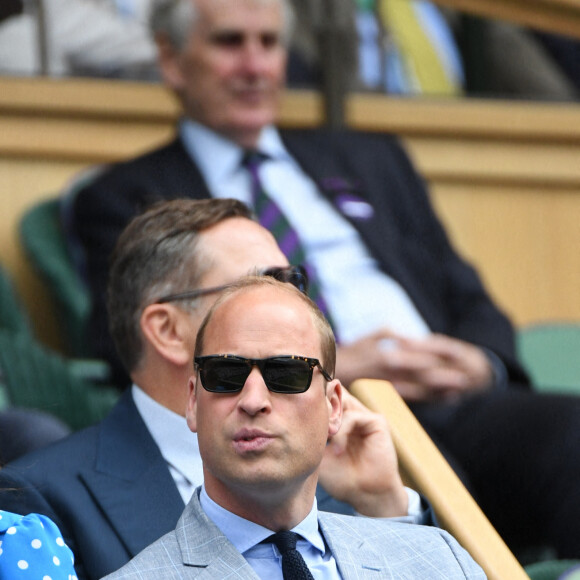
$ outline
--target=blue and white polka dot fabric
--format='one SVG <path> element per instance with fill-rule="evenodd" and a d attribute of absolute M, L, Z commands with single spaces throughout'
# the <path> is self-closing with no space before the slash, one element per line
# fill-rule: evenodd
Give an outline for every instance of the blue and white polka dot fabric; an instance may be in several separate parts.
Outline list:
<path fill-rule="evenodd" d="M 74 569 L 74 558 L 72 552 L 64 542 L 57 526 L 47 517 L 36 514 L 31 514 L 23 516 L 0 510 L 0 580 L 77 580 Z"/>

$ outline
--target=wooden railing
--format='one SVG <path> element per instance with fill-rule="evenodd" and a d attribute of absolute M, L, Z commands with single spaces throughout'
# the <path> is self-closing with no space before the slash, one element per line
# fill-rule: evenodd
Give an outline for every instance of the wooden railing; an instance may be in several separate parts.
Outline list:
<path fill-rule="evenodd" d="M 400 471 L 407 485 L 421 492 L 429 501 L 436 514 L 440 526 L 450 532 L 481 566 L 489 580 L 524 580 L 529 577 L 479 507 L 391 383 L 379 380 L 359 379 L 350 386 L 350 391 L 372 410 L 385 416 L 396 448 Z"/>
<path fill-rule="evenodd" d="M 549 319 L 580 319 L 580 252 L 580 226 L 580 105 L 566 105 L 467 100 L 431 100 L 395 99 L 382 96 L 355 95 L 346 102 L 347 125 L 359 129 L 398 133 L 430 188 L 434 204 L 459 251 L 476 264 L 494 297 L 518 324 Z M 0 79 L 0 233 L 1 261 L 13 272 L 43 336 L 51 332 L 41 288 L 25 263 L 17 243 L 16 224 L 23 210 L 37 200 L 58 193 L 74 174 L 90 164 L 117 161 L 137 154 L 172 137 L 179 107 L 160 85 L 83 80 Z M 287 92 L 282 109 L 281 124 L 285 126 L 315 126 L 323 123 L 323 107 L 320 97 L 310 92 Z"/>

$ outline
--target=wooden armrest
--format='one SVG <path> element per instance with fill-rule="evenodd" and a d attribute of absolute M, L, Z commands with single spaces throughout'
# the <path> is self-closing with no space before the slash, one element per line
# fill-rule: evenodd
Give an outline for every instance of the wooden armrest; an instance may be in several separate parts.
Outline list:
<path fill-rule="evenodd" d="M 451 533 L 482 567 L 490 580 L 515 580 L 528 578 L 524 570 L 479 507 L 403 400 L 388 381 L 361 379 L 351 384 L 350 392 L 373 411 L 381 413 L 387 418 L 398 456 L 400 470 L 407 485 L 421 492 L 430 502 L 442 527 Z"/>

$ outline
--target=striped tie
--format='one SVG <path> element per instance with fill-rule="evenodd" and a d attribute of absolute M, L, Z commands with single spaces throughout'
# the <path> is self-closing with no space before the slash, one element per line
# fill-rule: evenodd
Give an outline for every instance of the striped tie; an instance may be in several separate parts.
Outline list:
<path fill-rule="evenodd" d="M 305 266 L 309 279 L 309 296 L 317 305 L 332 325 L 325 300 L 320 292 L 319 284 L 314 267 L 306 261 L 306 255 L 296 232 L 276 203 L 266 193 L 262 185 L 259 173 L 261 163 L 268 160 L 268 156 L 260 152 L 251 150 L 244 154 L 241 164 L 250 173 L 253 208 L 259 223 L 273 234 L 280 248 L 291 264 Z"/>

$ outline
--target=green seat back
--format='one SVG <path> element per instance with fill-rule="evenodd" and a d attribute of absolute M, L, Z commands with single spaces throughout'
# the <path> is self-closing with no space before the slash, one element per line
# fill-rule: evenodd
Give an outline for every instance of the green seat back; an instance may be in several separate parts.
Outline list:
<path fill-rule="evenodd" d="M 16 334 L 22 334 L 32 339 L 32 333 L 29 319 L 22 305 L 17 297 L 12 281 L 4 268 L 0 267 L 0 329 Z M 4 374 L 0 366 L 0 410 L 7 408 L 10 404 L 10 400 L 5 383 Z"/>
<path fill-rule="evenodd" d="M 520 359 L 529 371 L 533 382 L 537 390 L 580 394 L 580 322 L 578 323 L 554 323 L 533 325 L 519 329 L 517 335 L 517 346 Z"/>
<path fill-rule="evenodd" d="M 0 330 L 0 368 L 5 395 L 12 406 L 40 409 L 54 415 L 70 426 L 74 431 L 100 420 L 111 408 L 118 398 L 119 392 L 112 388 L 96 384 L 83 377 L 84 369 L 79 367 L 79 361 L 70 361 L 48 349 L 29 336 L 22 334 L 15 334 L 6 330 Z"/>
<path fill-rule="evenodd" d="M 580 561 L 576 560 L 547 560 L 525 566 L 525 570 L 531 580 L 557 580 L 566 572 L 575 566 L 579 565 Z M 568 579 L 572 580 L 577 577 L 571 575 Z"/>
<path fill-rule="evenodd" d="M 18 298 L 13 284 L 7 272 L 0 266 L 0 328 L 7 329 L 17 333 L 32 334 L 29 318 Z"/>
<path fill-rule="evenodd" d="M 90 356 L 90 349 L 87 343 L 86 332 L 87 323 L 90 312 L 90 296 L 88 290 L 73 266 L 66 244 L 61 223 L 60 208 L 60 197 L 38 203 L 25 212 L 20 222 L 20 238 L 26 254 L 35 269 L 47 285 L 54 300 L 61 323 L 61 329 L 68 352 L 74 356 Z"/>

